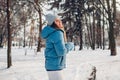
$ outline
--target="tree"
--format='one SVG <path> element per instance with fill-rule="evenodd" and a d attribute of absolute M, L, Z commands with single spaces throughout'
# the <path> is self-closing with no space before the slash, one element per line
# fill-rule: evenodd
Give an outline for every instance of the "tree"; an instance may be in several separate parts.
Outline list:
<path fill-rule="evenodd" d="M 11 55 L 11 29 L 10 25 L 11 27 L 10 22 L 10 1 L 12 0 L 7 0 L 7 22 L 8 34 L 8 43 L 7 56 L 7 68 L 11 67 L 12 66 Z"/>
<path fill-rule="evenodd" d="M 116 16 L 116 0 L 113 0 L 112 2 L 113 4 L 110 5 L 110 1 L 108 0 L 106 0 L 108 9 L 108 15 L 109 29 L 109 41 L 111 53 L 112 56 L 115 56 L 117 54 L 116 51 L 116 47 L 114 33 L 114 28 Z M 110 6 L 112 5 L 112 7 Z"/>
<path fill-rule="evenodd" d="M 31 1 L 28 0 L 28 2 L 32 4 L 37 12 L 38 12 L 39 18 L 39 28 L 38 41 L 37 52 L 41 51 L 42 44 L 42 40 L 40 36 L 40 32 L 41 32 L 43 24 L 42 26 L 42 6 L 41 8 L 42 4 L 40 3 L 42 3 L 47 0 L 42 1 L 44 0 L 39 0 L 41 1 L 37 0 Z"/>

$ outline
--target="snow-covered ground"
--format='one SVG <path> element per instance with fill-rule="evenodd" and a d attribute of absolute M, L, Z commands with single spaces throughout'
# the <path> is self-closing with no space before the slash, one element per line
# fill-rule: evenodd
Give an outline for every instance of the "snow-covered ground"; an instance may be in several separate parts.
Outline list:
<path fill-rule="evenodd" d="M 109 50 L 105 50 L 97 49 L 93 51 L 94 50 L 88 49 L 90 50 L 85 49 L 81 51 L 78 51 L 78 50 L 70 52 L 67 56 L 67 67 L 64 71 L 64 74 L 65 80 L 88 80 L 89 77 L 90 79 L 90 75 L 91 73 L 93 68 L 95 67 L 96 69 L 96 80 L 120 80 L 120 75 L 119 77 L 120 71 L 120 47 L 117 47 L 117 56 L 110 56 L 110 52 Z M 26 48 L 27 49 L 19 48 L 12 48 L 12 67 L 8 69 L 6 68 L 7 64 L 6 65 L 7 59 L 7 52 L 6 48 L 2 48 L 4 49 L 0 49 L 0 80 L 48 80 L 47 73 L 44 68 L 44 49 L 42 49 L 41 53 L 37 53 L 37 55 L 35 54 L 34 49 Z M 25 50 L 27 53 L 26 57 L 25 55 Z"/>

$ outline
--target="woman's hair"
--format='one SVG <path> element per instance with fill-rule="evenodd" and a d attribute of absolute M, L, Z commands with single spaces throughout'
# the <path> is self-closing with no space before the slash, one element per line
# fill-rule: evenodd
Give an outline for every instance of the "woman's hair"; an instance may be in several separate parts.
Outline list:
<path fill-rule="evenodd" d="M 54 21 L 53 24 L 50 26 L 53 28 L 58 28 L 58 27 L 55 23 Z"/>

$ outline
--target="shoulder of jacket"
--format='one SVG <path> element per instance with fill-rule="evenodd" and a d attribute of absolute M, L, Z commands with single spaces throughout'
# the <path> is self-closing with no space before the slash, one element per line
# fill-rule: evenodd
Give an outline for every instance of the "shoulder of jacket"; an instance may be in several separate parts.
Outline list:
<path fill-rule="evenodd" d="M 50 38 L 51 36 L 51 42 L 55 43 L 56 41 L 61 40 L 63 33 L 63 31 L 61 30 L 56 30 L 51 34 Z"/>
<path fill-rule="evenodd" d="M 56 35 L 57 37 L 58 33 L 60 35 L 64 33 L 62 30 L 58 29 L 54 31 L 52 35 Z"/>

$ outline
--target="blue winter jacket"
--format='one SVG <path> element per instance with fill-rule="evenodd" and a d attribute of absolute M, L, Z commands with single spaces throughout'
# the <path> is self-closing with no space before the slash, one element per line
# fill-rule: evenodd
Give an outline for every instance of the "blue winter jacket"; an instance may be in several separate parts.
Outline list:
<path fill-rule="evenodd" d="M 41 37 L 46 40 L 45 56 L 45 66 L 46 70 L 54 70 L 52 71 L 56 70 L 60 70 L 64 68 L 65 68 L 66 62 L 66 55 L 69 51 L 73 50 L 74 46 L 74 44 L 70 42 L 66 43 L 64 42 L 64 38 L 63 34 L 64 32 L 62 30 L 56 29 L 52 27 L 48 26 L 46 26 L 41 32 Z"/>

